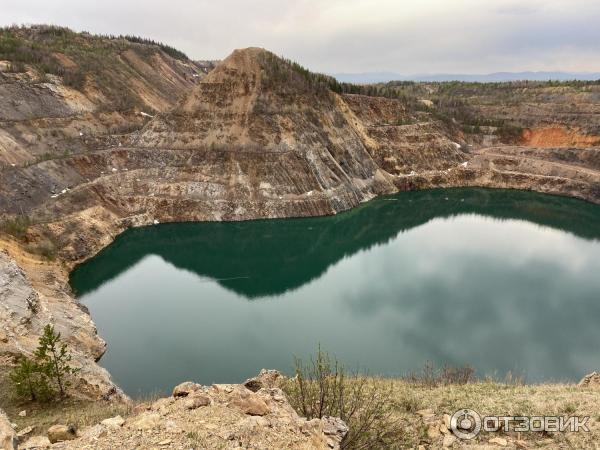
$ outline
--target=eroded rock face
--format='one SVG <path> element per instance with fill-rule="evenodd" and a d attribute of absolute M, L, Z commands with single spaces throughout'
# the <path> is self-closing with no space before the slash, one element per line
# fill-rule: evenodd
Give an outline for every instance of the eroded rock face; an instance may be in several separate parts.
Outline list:
<path fill-rule="evenodd" d="M 17 450 L 17 442 L 18 444 L 17 436 L 11 424 L 3 410 L 0 409 L 0 450 Z"/>
<path fill-rule="evenodd" d="M 197 385 L 187 395 L 160 399 L 148 406 L 147 410 L 128 418 L 123 426 L 115 426 L 107 421 L 80 431 L 81 437 L 73 441 L 63 443 L 61 449 L 93 448 L 98 449 L 167 447 L 172 448 L 222 448 L 299 449 L 338 449 L 342 440 L 348 431 L 346 424 L 339 419 L 330 417 L 309 421 L 299 417 L 291 407 L 282 391 L 276 388 L 264 389 L 253 392 L 241 385 L 217 385 L 210 387 Z M 203 406 L 189 409 L 190 401 L 198 401 Z"/>
<path fill-rule="evenodd" d="M 276 383 L 284 377 L 279 371 L 275 370 L 266 369 L 262 369 L 258 375 L 258 376 L 246 380 L 243 384 L 246 388 L 254 392 L 256 392 L 264 388 L 272 388 L 276 386 Z"/>
<path fill-rule="evenodd" d="M 592 372 L 594 373 L 589 374 L 582 379 L 578 384 L 578 388 L 579 387 L 600 388 L 600 375 L 596 372 Z"/>
<path fill-rule="evenodd" d="M 54 285 L 54 280 L 61 276 L 50 267 L 41 271 L 37 262 L 29 275 L 5 252 L 0 252 L 0 329 L 5 339 L 0 340 L 0 354 L 24 354 L 31 357 L 38 345 L 38 340 L 47 324 L 53 324 L 73 354 L 73 366 L 83 369 L 75 377 L 74 395 L 111 398 L 124 398 L 122 392 L 111 382 L 109 373 L 93 362 L 105 352 L 105 343 L 97 335 L 96 329 L 87 312 L 80 307 L 59 282 Z M 33 285 L 38 283 L 44 287 L 39 290 Z"/>
<path fill-rule="evenodd" d="M 191 382 L 184 382 L 175 387 L 172 394 L 174 398 L 186 397 L 200 390 L 201 386 L 195 383 Z"/>

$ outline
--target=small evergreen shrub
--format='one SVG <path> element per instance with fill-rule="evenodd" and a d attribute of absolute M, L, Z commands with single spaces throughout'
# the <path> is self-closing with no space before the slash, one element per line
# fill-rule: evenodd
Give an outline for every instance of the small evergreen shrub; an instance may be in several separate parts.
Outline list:
<path fill-rule="evenodd" d="M 78 369 L 73 368 L 70 364 L 72 357 L 65 343 L 61 341 L 61 336 L 52 325 L 46 325 L 43 334 L 39 339 L 39 343 L 33 359 L 21 357 L 10 375 L 17 397 L 25 400 L 45 402 L 54 399 L 58 393 L 61 399 L 67 395 L 67 389 L 70 385 L 69 376 L 77 373 Z"/>

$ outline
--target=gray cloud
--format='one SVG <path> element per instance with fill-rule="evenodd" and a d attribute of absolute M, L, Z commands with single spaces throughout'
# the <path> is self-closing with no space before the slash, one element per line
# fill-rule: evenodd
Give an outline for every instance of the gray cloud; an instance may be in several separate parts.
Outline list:
<path fill-rule="evenodd" d="M 222 0 L 218 2 L 203 0 L 144 1 L 110 0 L 95 2 L 76 0 L 2 0 L 2 24 L 21 23 L 54 23 L 97 33 L 136 34 L 157 39 L 178 47 L 197 59 L 221 59 L 235 48 L 257 45 L 297 60 L 312 69 L 327 72 L 393 71 L 405 74 L 435 72 L 481 73 L 499 71 L 548 70 L 600 71 L 600 3 L 584 0 L 530 0 L 526 2 L 511 0 L 423 0 L 417 1 L 379 0 L 299 0 L 292 2 L 277 0 Z"/>

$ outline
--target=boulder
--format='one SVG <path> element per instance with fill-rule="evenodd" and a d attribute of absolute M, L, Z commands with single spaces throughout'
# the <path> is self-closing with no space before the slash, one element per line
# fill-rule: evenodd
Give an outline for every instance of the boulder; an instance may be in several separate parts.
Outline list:
<path fill-rule="evenodd" d="M 13 428 L 7 417 L 4 412 L 0 408 L 0 450 L 17 450 L 17 437 Z"/>
<path fill-rule="evenodd" d="M 588 375 L 587 375 L 579 382 L 578 387 L 600 387 L 600 375 L 596 372 L 594 372 Z"/>
<path fill-rule="evenodd" d="M 151 430 L 159 428 L 162 424 L 162 420 L 160 414 L 154 413 L 144 413 L 139 416 L 133 419 L 132 422 L 128 423 L 129 428 L 142 431 L 145 430 Z"/>
<path fill-rule="evenodd" d="M 18 439 L 20 442 L 25 440 L 25 438 L 29 436 L 33 431 L 35 429 L 31 426 L 28 426 L 28 427 L 21 429 L 23 430 L 18 431 L 17 435 Z"/>
<path fill-rule="evenodd" d="M 197 391 L 201 389 L 201 385 L 189 381 L 180 384 L 174 388 L 172 396 L 176 398 L 182 397 L 186 397 L 192 393 Z"/>
<path fill-rule="evenodd" d="M 124 425 L 125 421 L 120 415 L 115 417 L 106 419 L 101 422 L 101 424 L 110 429 L 116 429 L 120 428 Z"/>
<path fill-rule="evenodd" d="M 450 434 L 446 434 L 442 442 L 442 447 L 445 448 L 449 448 L 453 446 L 453 445 L 457 440 L 457 439 L 454 435 Z"/>
<path fill-rule="evenodd" d="M 257 394 L 243 387 L 239 387 L 231 393 L 232 398 L 230 401 L 230 405 L 237 408 L 246 414 L 254 416 L 263 416 L 269 413 L 270 409 L 264 400 Z"/>
<path fill-rule="evenodd" d="M 192 410 L 211 405 L 211 400 L 208 396 L 204 395 L 195 395 L 187 399 L 186 399 L 184 403 L 184 407 L 189 410 Z"/>
<path fill-rule="evenodd" d="M 280 372 L 276 370 L 262 369 L 258 375 L 258 376 L 246 380 L 243 384 L 246 388 L 254 392 L 257 392 L 261 389 L 266 388 L 271 388 L 275 387 L 278 380 L 285 378 Z"/>
<path fill-rule="evenodd" d="M 339 418 L 333 417 L 324 417 L 321 419 L 323 434 L 324 432 L 327 442 L 328 446 L 332 449 L 336 449 L 340 448 L 340 444 L 346 435 L 348 433 L 349 429 L 345 422 Z"/>
<path fill-rule="evenodd" d="M 77 438 L 76 430 L 74 426 L 54 425 L 48 429 L 47 434 L 50 443 L 55 444 L 53 443 L 68 441 Z"/>

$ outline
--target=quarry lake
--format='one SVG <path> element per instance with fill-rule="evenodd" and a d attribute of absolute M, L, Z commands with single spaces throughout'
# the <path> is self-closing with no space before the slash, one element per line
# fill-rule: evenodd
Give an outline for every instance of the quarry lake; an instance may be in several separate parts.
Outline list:
<path fill-rule="evenodd" d="M 113 244 L 71 273 L 71 286 L 89 309 L 102 337 L 108 342 L 108 351 L 100 362 L 130 396 L 168 391 L 181 381 L 192 380 L 203 384 L 239 382 L 258 373 L 261 368 L 272 368 L 291 373 L 294 355 L 304 357 L 314 353 L 319 343 L 348 367 L 365 369 L 374 374 L 398 376 L 422 367 L 428 360 L 438 365 L 472 365 L 480 376 L 491 375 L 501 378 L 510 372 L 530 382 L 578 380 L 600 366 L 600 206 L 570 199 L 517 191 L 470 189 L 455 189 L 405 193 L 377 199 L 349 212 L 332 217 L 227 223 L 168 224 L 130 230 L 119 236 Z"/>

